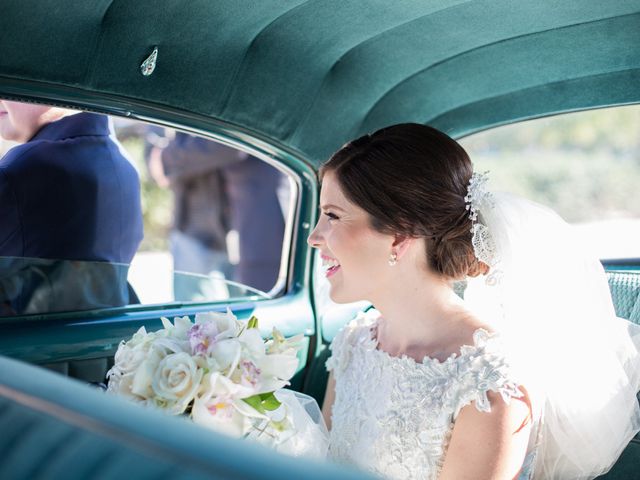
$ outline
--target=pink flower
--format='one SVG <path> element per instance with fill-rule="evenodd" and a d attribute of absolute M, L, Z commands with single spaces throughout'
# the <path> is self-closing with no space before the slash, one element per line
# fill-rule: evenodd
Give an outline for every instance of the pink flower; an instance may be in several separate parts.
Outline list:
<path fill-rule="evenodd" d="M 241 371 L 241 381 L 242 385 L 250 387 L 255 387 L 258 383 L 260 377 L 261 371 L 252 361 L 245 360 L 240 363 Z"/>
<path fill-rule="evenodd" d="M 188 338 L 193 355 L 205 355 L 210 352 L 216 341 L 216 336 L 220 333 L 215 322 L 207 322 L 205 323 L 197 323 L 190 328 L 188 334 Z"/>
<path fill-rule="evenodd" d="M 206 408 L 210 414 L 214 416 L 218 416 L 218 418 L 230 421 L 233 417 L 234 409 L 230 399 L 224 398 L 219 398 L 212 401 L 212 403 L 208 404 Z"/>

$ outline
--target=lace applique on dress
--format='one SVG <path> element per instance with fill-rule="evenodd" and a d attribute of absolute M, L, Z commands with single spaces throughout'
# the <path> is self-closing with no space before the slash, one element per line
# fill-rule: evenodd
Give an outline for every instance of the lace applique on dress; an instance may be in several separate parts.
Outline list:
<path fill-rule="evenodd" d="M 507 362 L 500 347 L 499 336 L 490 334 L 483 329 L 475 330 L 473 337 L 474 346 L 462 346 L 457 364 L 459 374 L 455 380 L 456 399 L 454 403 L 447 405 L 447 407 L 454 407 L 454 420 L 463 407 L 474 401 L 477 409 L 484 412 L 490 412 L 491 408 L 487 394 L 489 390 L 499 393 L 508 405 L 512 396 L 517 398 L 523 395 L 518 386 L 511 378 L 510 366 Z"/>
<path fill-rule="evenodd" d="M 331 343 L 330 348 L 332 354 L 327 360 L 325 365 L 328 371 L 334 371 L 334 376 L 339 375 L 346 367 L 349 362 L 353 347 L 358 344 L 369 343 L 375 348 L 377 344 L 371 335 L 371 329 L 375 324 L 379 315 L 377 311 L 373 310 L 365 312 L 359 312 L 355 318 L 338 332 Z"/>
<path fill-rule="evenodd" d="M 481 411 L 490 411 L 491 406 L 486 393 L 490 390 L 498 392 L 506 402 L 522 395 L 501 349 L 499 336 L 480 329 L 473 334 L 474 344 L 462 347 L 458 355 L 452 355 L 442 362 L 426 356 L 420 364 L 410 357 L 393 357 L 378 349 L 374 333 L 378 312 L 372 311 L 359 315 L 337 335 L 331 346 L 332 356 L 327 362 L 327 368 L 333 370 L 336 383 L 336 397 L 332 411 L 332 429 L 330 433 L 330 457 L 337 461 L 356 465 L 388 478 L 399 479 L 436 479 L 443 464 L 454 422 L 461 409 L 472 402 Z"/>

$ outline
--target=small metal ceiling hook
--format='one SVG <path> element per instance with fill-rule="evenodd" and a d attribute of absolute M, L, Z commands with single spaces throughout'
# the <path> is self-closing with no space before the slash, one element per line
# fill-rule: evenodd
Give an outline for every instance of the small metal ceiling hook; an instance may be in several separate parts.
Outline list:
<path fill-rule="evenodd" d="M 155 70 L 158 53 L 158 48 L 156 45 L 150 55 L 144 61 L 140 66 L 141 72 L 143 76 L 150 76 Z"/>

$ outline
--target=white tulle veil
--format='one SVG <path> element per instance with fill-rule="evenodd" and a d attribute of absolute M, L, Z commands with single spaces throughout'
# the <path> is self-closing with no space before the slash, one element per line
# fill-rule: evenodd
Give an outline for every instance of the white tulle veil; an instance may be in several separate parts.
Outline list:
<path fill-rule="evenodd" d="M 629 441 L 640 428 L 640 414 L 636 394 L 640 388 L 640 328 L 615 315 L 605 274 L 600 262 L 586 250 L 569 225 L 550 209 L 515 196 L 502 193 L 488 193 L 484 187 L 485 177 L 474 174 L 468 198 L 474 225 L 474 245 L 478 258 L 490 265 L 489 275 L 470 279 L 464 295 L 469 306 L 492 323 L 502 336 L 515 370 L 530 395 L 538 433 L 532 441 L 537 444 L 534 479 L 589 479 L 608 471 Z"/>

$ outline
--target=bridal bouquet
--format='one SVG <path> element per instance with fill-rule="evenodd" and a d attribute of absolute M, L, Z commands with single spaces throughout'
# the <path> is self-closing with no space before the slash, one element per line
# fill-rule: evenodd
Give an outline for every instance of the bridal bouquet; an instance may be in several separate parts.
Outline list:
<path fill-rule="evenodd" d="M 258 329 L 258 320 L 254 317 L 246 321 L 240 321 L 228 310 L 226 314 L 212 312 L 196 315 L 194 324 L 188 317 L 175 318 L 173 323 L 162 317 L 163 329 L 149 333 L 142 326 L 129 341 L 122 341 L 115 355 L 115 363 L 108 373 L 108 392 L 115 393 L 142 404 L 155 407 L 174 415 L 186 414 L 200 425 L 238 437 L 251 437 L 275 447 L 288 443 L 288 447 L 279 449 L 294 454 L 309 453 L 307 443 L 326 438 L 321 419 L 308 417 L 317 406 L 310 397 L 281 389 L 288 384 L 298 365 L 297 355 L 303 335 L 287 339 L 274 327 L 271 339 L 264 341 Z M 324 452 L 314 452 L 321 457 Z"/>

